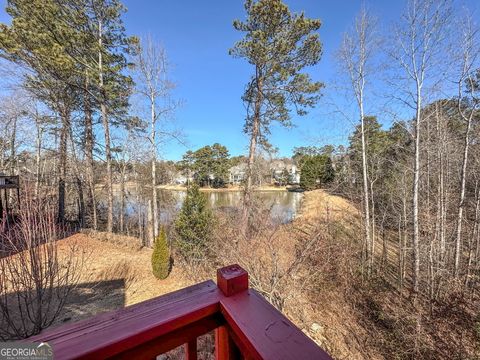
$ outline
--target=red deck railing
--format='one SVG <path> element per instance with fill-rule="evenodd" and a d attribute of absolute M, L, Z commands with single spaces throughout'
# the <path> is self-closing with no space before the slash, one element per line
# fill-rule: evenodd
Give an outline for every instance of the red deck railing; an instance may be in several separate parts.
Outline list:
<path fill-rule="evenodd" d="M 137 304 L 115 311 L 101 314 L 86 320 L 46 331 L 28 340 L 47 342 L 53 347 L 54 359 L 103 359 L 107 358 L 130 359 L 155 359 L 158 354 L 164 353 L 181 345 L 185 345 L 185 358 L 189 360 L 197 360 L 197 338 L 215 329 L 215 357 L 220 360 L 235 359 L 270 359 L 274 360 L 289 359 L 331 359 L 329 355 L 319 347 L 291 322 L 254 290 L 248 287 L 248 273 L 238 265 L 233 265 L 217 270 L 217 285 L 210 280 Z"/>

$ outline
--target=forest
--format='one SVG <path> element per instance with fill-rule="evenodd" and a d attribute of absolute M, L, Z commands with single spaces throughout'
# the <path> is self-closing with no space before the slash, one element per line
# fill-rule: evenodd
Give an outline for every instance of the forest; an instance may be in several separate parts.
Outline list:
<path fill-rule="evenodd" d="M 114 237 L 150 250 L 154 279 L 182 279 L 179 284 L 210 278 L 217 266 L 237 262 L 253 274 L 253 286 L 335 358 L 384 359 L 477 359 L 480 355 L 480 25 L 474 11 L 454 0 L 408 0 L 393 25 L 387 23 L 365 3 L 343 33 L 340 47 L 334 52 L 336 81 L 325 80 L 317 69 L 323 58 L 322 20 L 291 11 L 284 0 L 245 0 L 240 20 L 231 19 L 238 41 L 225 50 L 233 61 L 248 64 L 250 73 L 237 100 L 244 105 L 242 137 L 248 145 L 244 154 L 231 153 L 223 139 L 196 149 L 186 145 L 181 160 L 166 159 L 163 150 L 170 142 L 188 143 L 183 130 L 174 119 L 186 100 L 178 98 L 170 60 L 162 43 L 147 35 L 131 35 L 123 20 L 130 15 L 120 0 L 7 0 L 5 9 L 11 23 L 0 23 L 0 70 L 3 89 L 0 93 L 0 176 L 20 176 L 20 195 L 0 191 L 1 214 L 0 239 L 0 320 L 10 324 L 0 331 L 1 340 L 20 339 L 36 334 L 56 321 L 90 260 L 80 259 L 78 247 L 69 248 L 67 271 L 53 266 L 62 250 L 56 241 L 80 233 L 107 242 Z M 344 142 L 329 139 L 325 124 L 326 140 L 291 147 L 292 156 L 281 156 L 271 137 L 276 128 L 300 127 L 318 109 L 328 109 L 330 116 L 352 125 Z M 25 286 L 47 294 L 36 303 L 39 315 L 28 324 L 12 325 L 7 293 Z M 302 192 L 299 214 L 291 221 L 279 223 L 271 219 L 272 204 L 266 204 L 261 195 L 266 185 L 277 191 Z M 233 210 L 212 207 L 205 196 L 212 190 L 241 192 L 241 201 Z M 186 194 L 180 206 L 165 187 L 178 187 Z M 37 270 L 26 265 L 32 257 L 51 265 Z M 9 284 L 17 273 L 39 281 Z M 52 292 L 61 301 L 41 315 Z M 14 254 L 23 259 L 16 269 Z M 39 250 L 44 243 L 55 250 Z"/>

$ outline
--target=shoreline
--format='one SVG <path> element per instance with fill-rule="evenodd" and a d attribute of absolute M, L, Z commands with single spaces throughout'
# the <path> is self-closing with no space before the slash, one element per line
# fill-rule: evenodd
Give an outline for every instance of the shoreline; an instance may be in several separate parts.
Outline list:
<path fill-rule="evenodd" d="M 284 192 L 288 191 L 289 186 L 282 186 L 267 185 L 263 186 L 254 187 L 252 190 L 256 192 Z M 223 188 L 200 188 L 200 192 L 241 192 L 244 190 L 242 186 L 231 186 Z M 187 191 L 187 187 L 182 185 L 161 184 L 163 185 L 157 185 L 156 188 L 161 190 L 180 191 Z M 125 182 L 125 189 L 131 190 L 136 188 L 136 184 L 132 182 Z M 95 189 L 98 191 L 104 191 L 106 184 L 96 184 Z M 120 188 L 120 184 L 114 183 L 112 187 L 114 191 L 118 191 Z M 151 185 L 147 185 L 146 187 L 151 188 Z"/>
<path fill-rule="evenodd" d="M 243 188 L 239 186 L 233 186 L 235 187 L 219 188 L 200 188 L 200 192 L 242 192 Z M 281 192 L 288 191 L 286 186 L 279 187 L 275 186 L 261 186 L 253 188 L 253 191 L 258 191 L 269 192 L 267 191 L 276 192 Z M 157 185 L 157 189 L 177 191 L 187 191 L 187 187 L 179 185 Z"/>

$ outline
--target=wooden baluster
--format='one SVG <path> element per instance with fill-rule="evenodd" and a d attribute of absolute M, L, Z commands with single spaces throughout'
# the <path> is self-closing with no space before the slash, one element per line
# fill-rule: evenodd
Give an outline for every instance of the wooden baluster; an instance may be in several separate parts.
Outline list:
<path fill-rule="evenodd" d="M 241 359 L 240 351 L 233 341 L 230 335 L 226 326 L 221 326 L 215 330 L 215 360 L 232 360 Z"/>
<path fill-rule="evenodd" d="M 195 339 L 185 344 L 185 359 L 188 360 L 197 360 L 197 339 Z"/>
<path fill-rule="evenodd" d="M 232 265 L 217 270 L 217 285 L 224 295 L 228 297 L 244 291 L 248 290 L 248 273 L 238 265 Z M 221 326 L 215 330 L 215 356 L 216 360 L 230 360 L 241 359 L 241 354 L 238 348 L 232 339 L 226 326 Z"/>

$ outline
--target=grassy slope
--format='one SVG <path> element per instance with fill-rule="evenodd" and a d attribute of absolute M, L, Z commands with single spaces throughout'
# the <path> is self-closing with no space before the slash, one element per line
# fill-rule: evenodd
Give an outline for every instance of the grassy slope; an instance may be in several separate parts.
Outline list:
<path fill-rule="evenodd" d="M 151 269 L 151 258 L 152 250 L 146 248 L 138 249 L 121 246 L 98 240 L 84 234 L 77 234 L 59 241 L 60 251 L 67 251 L 72 244 L 79 246 L 85 252 L 84 263 L 78 291 L 66 307 L 58 321 L 73 321 L 86 318 L 100 311 L 111 310 L 118 307 L 131 305 L 187 286 L 192 284 L 193 280 L 189 281 L 178 268 L 174 267 L 169 277 L 165 280 L 160 281 L 153 276 Z"/>
<path fill-rule="evenodd" d="M 83 234 L 77 234 L 59 242 L 61 250 L 66 250 L 74 243 L 85 251 L 85 266 L 78 291 L 75 296 L 65 308 L 57 322 L 74 321 L 87 318 L 98 312 L 111 310 L 122 306 L 126 306 L 158 296 L 195 283 L 180 267 L 174 266 L 171 275 L 165 280 L 159 281 L 152 275 L 150 261 L 152 249 L 137 249 L 116 244 L 97 240 L 102 235 L 90 236 Z M 363 358 L 365 353 L 362 338 L 366 335 L 362 328 L 355 322 L 355 316 L 346 304 L 342 294 L 333 291 L 325 292 L 324 302 L 309 306 L 300 324 L 296 314 L 287 314 L 302 327 L 305 332 L 326 348 L 339 359 Z M 347 232 L 358 227 L 358 211 L 347 201 L 340 197 L 330 195 L 320 189 L 305 193 L 301 214 L 295 219 L 295 226 L 307 230 L 319 221 L 328 221 L 343 224 Z"/>
<path fill-rule="evenodd" d="M 430 310 L 428 299 L 422 298 L 416 309 L 412 303 L 407 288 L 400 293 L 397 288 L 397 275 L 398 247 L 396 241 L 397 234 L 387 232 L 385 245 L 387 262 L 385 266 L 382 261 L 383 241 L 378 233 L 375 239 L 376 269 L 379 275 L 361 284 L 357 281 L 344 286 L 332 280 L 330 288 L 320 290 L 322 302 L 312 313 L 312 320 L 324 325 L 324 342 L 336 359 L 362 359 L 389 358 L 408 359 L 414 358 L 433 359 L 480 359 L 478 328 L 479 324 L 480 302 L 477 294 L 463 294 L 453 291 L 450 296 L 432 305 Z M 327 220 L 330 225 L 340 229 L 331 237 L 346 246 L 350 243 L 357 242 L 356 250 L 359 251 L 363 232 L 361 216 L 357 209 L 345 199 L 318 190 L 304 194 L 303 214 L 298 220 L 302 226 Z M 407 254 L 407 281 L 409 280 L 408 271 L 409 259 Z M 346 270 L 343 274 L 349 276 Z"/>
<path fill-rule="evenodd" d="M 370 336 L 368 332 L 362 325 L 354 309 L 351 305 L 343 284 L 345 280 L 334 279 L 326 282 L 316 295 L 316 300 L 314 305 L 306 315 L 305 322 L 310 325 L 306 330 L 310 337 L 315 339 L 337 359 L 382 359 L 381 355 L 373 348 L 366 347 L 366 339 Z M 345 244 L 352 244 L 361 232 L 361 218 L 358 209 L 345 199 L 341 197 L 329 194 L 322 190 L 315 190 L 305 193 L 300 214 L 295 220 L 296 226 L 309 230 L 320 224 L 325 224 L 331 231 L 330 235 L 340 248 Z M 346 249 L 346 253 L 340 253 L 339 258 L 334 260 L 342 261 L 341 256 L 348 256 L 350 249 Z"/>
<path fill-rule="evenodd" d="M 317 287 L 316 293 L 309 298 L 300 299 L 286 314 L 310 336 L 325 348 L 337 359 L 375 359 L 390 358 L 386 354 L 411 348 L 412 334 L 408 327 L 398 335 L 396 328 L 388 328 L 394 323 L 406 319 L 411 315 L 406 298 L 399 296 L 391 286 L 377 284 L 360 293 L 347 285 L 349 274 L 345 271 L 340 271 L 343 278 L 339 279 L 334 278 Z M 175 265 L 168 279 L 161 281 L 155 279 L 151 272 L 150 258 L 152 250 L 148 249 L 136 249 L 97 240 L 101 234 L 94 237 L 83 234 L 78 234 L 59 242 L 61 250 L 73 243 L 79 244 L 86 254 L 86 266 L 74 299 L 67 305 L 57 322 L 72 321 L 86 318 L 96 313 L 130 305 L 192 284 L 196 281 L 181 267 Z M 330 195 L 320 189 L 305 193 L 300 215 L 294 220 L 294 226 L 308 233 L 321 223 L 328 227 L 330 236 L 340 249 L 345 248 L 345 252 L 340 252 L 338 258 L 331 259 L 332 263 L 344 261 L 348 262 L 349 251 L 358 251 L 358 243 L 362 233 L 361 218 L 357 209 L 345 199 Z M 435 349 L 442 337 L 449 342 L 456 343 L 458 337 L 450 338 L 451 334 L 464 329 L 458 327 L 453 330 L 449 325 L 448 318 L 429 324 L 426 319 L 425 329 L 434 335 L 426 338 Z M 285 257 L 295 254 L 293 245 L 279 247 Z M 394 244 L 390 244 L 388 257 L 395 257 Z M 376 247 L 380 255 L 381 244 Z M 471 339 L 463 337 L 471 345 Z M 465 354 L 465 350 L 459 350 L 460 354 Z M 348 248 L 352 243 L 356 243 L 352 248 Z M 449 348 L 442 353 L 448 354 Z M 471 354 L 474 350 L 466 351 Z"/>

